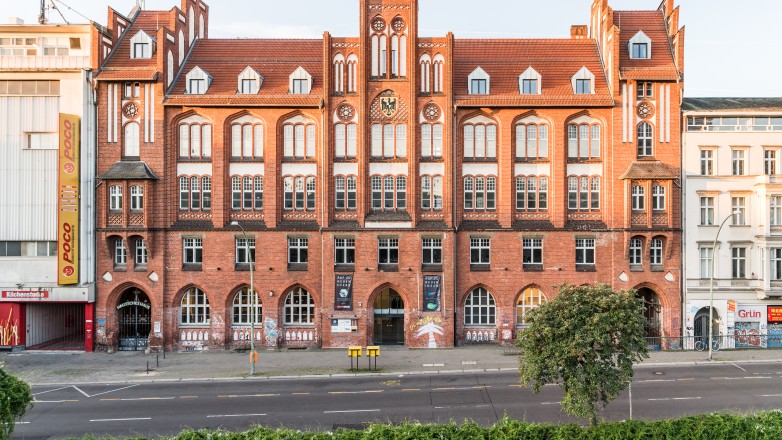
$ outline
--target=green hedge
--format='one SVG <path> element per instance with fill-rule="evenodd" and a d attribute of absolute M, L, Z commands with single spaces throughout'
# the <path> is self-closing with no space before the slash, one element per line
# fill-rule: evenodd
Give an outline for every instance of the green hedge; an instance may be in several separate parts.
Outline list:
<path fill-rule="evenodd" d="M 685 439 L 721 440 L 726 439 L 754 440 L 759 439 L 782 439 L 782 412 L 775 411 L 746 416 L 718 414 L 695 416 L 672 420 L 654 421 L 631 421 L 601 424 L 594 427 L 574 425 L 553 425 L 526 423 L 506 418 L 489 428 L 483 428 L 473 423 L 438 425 L 407 423 L 396 425 L 373 425 L 361 431 L 338 430 L 334 432 L 312 433 L 286 429 L 257 428 L 241 433 L 223 431 L 184 431 L 174 439 L 179 440 L 394 440 L 414 440 L 433 439 L 474 440 L 478 439 L 495 440 L 569 440 L 574 439 L 607 440 L 648 439 L 652 440 Z"/>

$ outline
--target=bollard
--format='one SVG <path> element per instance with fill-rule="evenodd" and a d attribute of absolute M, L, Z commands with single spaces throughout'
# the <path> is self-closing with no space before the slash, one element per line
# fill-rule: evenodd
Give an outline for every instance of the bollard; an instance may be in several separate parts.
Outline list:
<path fill-rule="evenodd" d="M 159 354 L 156 354 L 156 367 L 159 368 Z"/>
<path fill-rule="evenodd" d="M 166 358 L 166 354 L 165 347 L 163 347 L 163 357 L 165 361 Z"/>
<path fill-rule="evenodd" d="M 147 360 L 146 365 L 146 374 L 149 374 L 149 360 Z"/>
<path fill-rule="evenodd" d="M 380 346 L 367 346 L 366 349 L 368 360 L 368 369 L 376 371 L 377 369 L 377 359 L 380 355 Z M 372 368 L 372 360 L 374 360 L 374 368 Z"/>
<path fill-rule="evenodd" d="M 355 369 L 357 370 L 359 367 L 359 360 L 358 358 L 362 356 L 362 352 L 363 350 L 361 346 L 349 346 L 348 350 L 348 354 L 351 360 L 351 371 L 355 370 L 354 369 L 353 364 L 353 360 L 355 357 Z"/>

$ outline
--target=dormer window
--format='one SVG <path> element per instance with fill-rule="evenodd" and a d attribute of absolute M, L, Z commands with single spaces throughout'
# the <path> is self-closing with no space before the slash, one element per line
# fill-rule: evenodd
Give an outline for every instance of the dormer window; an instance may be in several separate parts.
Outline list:
<path fill-rule="evenodd" d="M 628 48 L 631 59 L 651 59 L 651 47 L 652 41 L 648 36 L 641 31 L 640 31 L 628 41 Z"/>
<path fill-rule="evenodd" d="M 481 67 L 477 67 L 468 77 L 468 88 L 469 94 L 478 95 L 488 95 L 490 92 L 490 77 Z"/>
<path fill-rule="evenodd" d="M 306 70 L 299 66 L 289 77 L 289 89 L 291 94 L 308 94 L 311 92 L 312 82 L 312 77 Z"/>
<path fill-rule="evenodd" d="M 525 72 L 520 75 L 519 80 L 519 89 L 521 94 L 528 95 L 541 94 L 541 89 L 540 85 L 541 81 L 541 76 L 536 70 L 531 67 L 529 67 Z"/>
<path fill-rule="evenodd" d="M 151 37 L 143 31 L 139 31 L 131 40 L 131 59 L 147 59 L 152 58 L 153 52 L 154 54 L 155 39 Z"/>
<path fill-rule="evenodd" d="M 575 94 L 595 94 L 595 76 L 586 67 L 582 67 L 571 79 L 572 88 Z"/>
<path fill-rule="evenodd" d="M 196 66 L 187 74 L 186 79 L 187 88 L 185 92 L 187 94 L 196 94 L 201 95 L 206 93 L 211 84 L 212 78 L 207 72 Z"/>
<path fill-rule="evenodd" d="M 238 94 L 257 94 L 259 91 L 263 81 L 263 79 L 257 71 L 248 66 L 238 77 Z"/>

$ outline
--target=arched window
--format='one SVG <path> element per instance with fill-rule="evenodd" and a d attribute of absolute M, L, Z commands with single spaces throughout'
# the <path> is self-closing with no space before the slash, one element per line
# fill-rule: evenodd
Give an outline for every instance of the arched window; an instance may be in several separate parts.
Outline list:
<path fill-rule="evenodd" d="M 204 15 L 200 13 L 199 18 L 199 28 L 198 32 L 199 38 L 203 39 L 205 35 L 205 22 Z"/>
<path fill-rule="evenodd" d="M 336 54 L 333 61 L 334 81 L 334 94 L 343 94 L 345 91 L 345 60 L 342 54 Z"/>
<path fill-rule="evenodd" d="M 304 288 L 298 287 L 290 292 L 286 298 L 284 305 L 284 323 L 286 326 L 307 325 L 313 325 L 315 321 L 315 304 L 310 294 Z"/>
<path fill-rule="evenodd" d="M 630 265 L 640 266 L 642 264 L 643 242 L 641 238 L 636 237 L 631 239 L 630 247 L 629 252 Z"/>
<path fill-rule="evenodd" d="M 468 121 L 463 126 L 463 147 L 465 159 L 495 159 L 497 148 L 497 127 L 494 121 L 483 116 L 479 116 Z"/>
<path fill-rule="evenodd" d="M 601 130 L 599 125 L 595 124 L 568 124 L 568 158 L 571 160 L 586 160 L 599 159 L 601 154 Z"/>
<path fill-rule="evenodd" d="M 348 72 L 347 85 L 347 93 L 356 93 L 357 71 L 358 57 L 354 54 L 350 54 L 347 59 Z"/>
<path fill-rule="evenodd" d="M 255 296 L 255 303 L 254 320 L 253 317 L 253 298 L 249 287 L 245 287 L 236 293 L 233 303 L 232 313 L 234 325 L 250 325 L 253 320 L 256 325 L 262 322 L 262 304 L 260 296 L 257 292 L 254 292 Z"/>
<path fill-rule="evenodd" d="M 169 50 L 167 56 L 167 73 L 166 86 L 170 86 L 174 78 L 174 71 L 175 63 L 172 51 Z"/>
<path fill-rule="evenodd" d="M 496 317 L 496 309 L 494 297 L 489 291 L 482 287 L 477 287 L 466 298 L 464 309 L 466 326 L 477 325 L 494 325 Z"/>
<path fill-rule="evenodd" d="M 651 124 L 647 122 L 643 122 L 637 125 L 637 151 L 638 157 L 646 157 L 652 155 L 652 147 L 653 133 Z"/>
<path fill-rule="evenodd" d="M 433 78 L 434 82 L 433 87 L 433 93 L 443 93 L 444 73 L 444 58 L 442 54 L 438 54 L 434 56 L 433 69 Z"/>
<path fill-rule="evenodd" d="M 261 121 L 249 116 L 245 116 L 232 122 L 231 127 L 231 155 L 233 159 L 263 160 L 264 134 L 264 127 Z"/>
<path fill-rule="evenodd" d="M 421 80 L 420 89 L 421 93 L 430 93 L 431 89 L 431 70 L 432 64 L 431 57 L 427 54 L 423 54 L 420 58 L 419 62 L 420 68 Z"/>
<path fill-rule="evenodd" d="M 195 30 L 194 32 L 195 25 L 195 21 L 194 10 L 192 6 L 189 8 L 188 15 L 188 19 L 189 41 L 189 45 L 193 45 L 192 44 L 195 38 Z"/>
<path fill-rule="evenodd" d="M 285 159 L 312 159 L 315 155 L 316 129 L 315 125 L 305 118 L 301 116 L 297 116 L 286 121 L 283 125 L 283 150 Z"/>
<path fill-rule="evenodd" d="M 548 134 L 548 126 L 544 124 L 525 124 L 521 123 L 516 125 L 516 159 L 529 160 L 544 159 L 548 158 L 548 149 L 549 145 Z"/>
<path fill-rule="evenodd" d="M 206 325 L 210 323 L 210 307 L 208 299 L 204 292 L 197 288 L 193 287 L 186 291 L 182 298 L 180 308 L 180 318 L 179 323 L 182 325 Z"/>
<path fill-rule="evenodd" d="M 211 156 L 212 134 L 212 127 L 210 122 L 204 118 L 196 115 L 180 120 L 179 129 L 179 155 L 180 159 L 198 159 L 196 160 L 209 159 Z"/>
<path fill-rule="evenodd" d="M 538 287 L 532 287 L 532 286 L 525 289 L 518 298 L 516 306 L 516 325 L 522 327 L 527 325 L 527 314 L 529 311 L 538 307 L 546 301 L 546 297 Z"/>
<path fill-rule="evenodd" d="M 134 122 L 130 122 L 124 126 L 124 157 L 139 157 L 140 151 L 140 128 L 138 123 Z"/>

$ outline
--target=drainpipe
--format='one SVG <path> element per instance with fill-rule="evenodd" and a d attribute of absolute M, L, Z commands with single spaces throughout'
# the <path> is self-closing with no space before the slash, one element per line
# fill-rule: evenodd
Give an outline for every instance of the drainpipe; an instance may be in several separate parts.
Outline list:
<path fill-rule="evenodd" d="M 452 261 L 454 277 L 453 282 L 453 303 L 454 307 L 453 312 L 454 322 L 453 326 L 454 338 L 454 347 L 458 346 L 458 328 L 457 300 L 458 296 L 457 289 L 457 257 L 458 253 L 457 244 L 457 234 L 458 230 L 457 221 L 457 193 L 456 188 L 458 187 L 457 164 L 457 141 L 456 130 L 458 105 L 455 104 L 452 119 L 452 173 L 453 177 L 452 194 L 452 205 L 453 241 L 453 256 Z"/>

